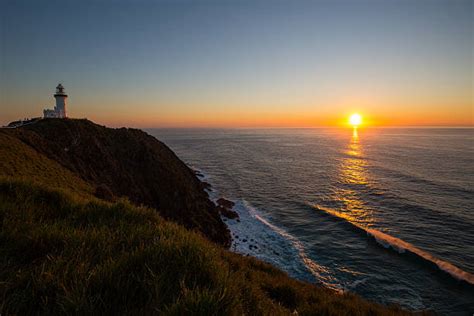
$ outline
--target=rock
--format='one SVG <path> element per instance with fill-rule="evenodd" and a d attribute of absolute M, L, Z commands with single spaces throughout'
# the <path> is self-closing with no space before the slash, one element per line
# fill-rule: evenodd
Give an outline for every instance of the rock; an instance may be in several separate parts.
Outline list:
<path fill-rule="evenodd" d="M 216 201 L 218 205 L 228 209 L 232 209 L 234 207 L 235 203 L 226 199 L 222 198 L 220 198 Z"/>
<path fill-rule="evenodd" d="M 200 178 L 204 177 L 204 175 L 198 170 L 193 170 L 196 176 Z"/>
<path fill-rule="evenodd" d="M 226 208 L 222 206 L 217 206 L 218 211 L 225 217 L 229 219 L 234 219 L 238 218 L 238 213 L 232 210 Z"/>

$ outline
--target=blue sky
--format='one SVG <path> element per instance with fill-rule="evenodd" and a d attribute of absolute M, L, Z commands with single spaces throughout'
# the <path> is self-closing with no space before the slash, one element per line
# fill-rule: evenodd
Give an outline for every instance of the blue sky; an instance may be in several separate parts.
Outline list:
<path fill-rule="evenodd" d="M 70 95 L 69 104 L 70 114 L 76 117 L 87 117 L 105 124 L 145 127 L 174 126 L 304 126 L 331 125 L 355 110 L 387 125 L 473 125 L 472 80 L 473 36 L 472 1 L 353 1 L 2 1 L 0 5 L 1 30 L 0 125 L 20 117 L 40 115 L 43 108 L 53 105 L 52 93 L 57 82 L 63 82 Z"/>

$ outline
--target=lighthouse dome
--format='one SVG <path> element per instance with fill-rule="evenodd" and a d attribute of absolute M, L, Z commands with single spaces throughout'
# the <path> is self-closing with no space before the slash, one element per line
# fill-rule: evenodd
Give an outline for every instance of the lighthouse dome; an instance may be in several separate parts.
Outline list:
<path fill-rule="evenodd" d="M 59 83 L 56 88 L 56 94 L 61 94 L 59 95 L 65 94 L 65 90 L 64 86 L 60 83 Z"/>

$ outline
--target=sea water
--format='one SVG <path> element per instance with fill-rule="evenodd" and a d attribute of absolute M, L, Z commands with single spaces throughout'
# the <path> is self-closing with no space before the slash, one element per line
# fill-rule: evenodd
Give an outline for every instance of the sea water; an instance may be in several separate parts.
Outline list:
<path fill-rule="evenodd" d="M 340 291 L 352 291 L 372 301 L 388 304 L 394 303 L 411 310 L 429 310 L 448 315 L 471 315 L 474 311 L 474 129 L 338 129 L 155 129 L 147 131 L 164 142 L 185 162 L 202 173 L 202 178 L 212 185 L 211 198 L 225 197 L 237 203 L 234 208 L 240 215 L 240 220 L 225 220 L 233 235 L 232 250 L 257 257 L 282 269 L 295 278 L 325 285 Z"/>

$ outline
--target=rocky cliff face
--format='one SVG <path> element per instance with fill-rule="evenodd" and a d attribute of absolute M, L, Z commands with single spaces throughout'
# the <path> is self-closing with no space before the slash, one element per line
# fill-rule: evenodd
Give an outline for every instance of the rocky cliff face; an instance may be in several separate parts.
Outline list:
<path fill-rule="evenodd" d="M 87 120 L 55 119 L 45 119 L 31 125 L 8 131 L 12 135 L 41 153 L 65 167 L 95 187 L 95 193 L 99 198 L 112 199 L 124 196 L 134 203 L 149 206 L 156 209 L 163 217 L 181 224 L 188 228 L 198 230 L 211 240 L 228 247 L 230 243 L 230 233 L 221 219 L 217 208 L 208 198 L 202 184 L 191 170 L 165 145 L 153 137 L 140 130 L 123 128 L 113 129 L 97 125 Z"/>

